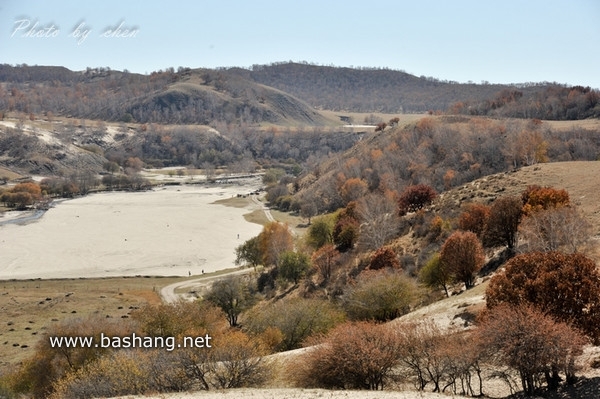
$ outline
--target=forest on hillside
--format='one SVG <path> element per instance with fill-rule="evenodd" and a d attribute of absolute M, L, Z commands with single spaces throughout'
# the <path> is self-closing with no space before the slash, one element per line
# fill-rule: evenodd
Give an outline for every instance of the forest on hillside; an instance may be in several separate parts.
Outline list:
<path fill-rule="evenodd" d="M 461 83 L 414 76 L 401 71 L 386 69 L 346 68 L 294 63 L 253 66 L 251 70 L 238 68 L 208 69 L 171 68 L 144 75 L 99 68 L 76 72 L 60 67 L 0 65 L 0 112 L 19 112 L 36 115 L 51 115 L 124 122 L 186 124 L 213 124 L 217 123 L 256 124 L 264 122 L 316 126 L 328 123 L 314 110 L 318 109 L 353 112 L 412 113 L 430 112 L 563 120 L 596 117 L 600 114 L 598 107 L 598 91 L 582 87 L 570 87 L 547 83 L 508 85 Z"/>

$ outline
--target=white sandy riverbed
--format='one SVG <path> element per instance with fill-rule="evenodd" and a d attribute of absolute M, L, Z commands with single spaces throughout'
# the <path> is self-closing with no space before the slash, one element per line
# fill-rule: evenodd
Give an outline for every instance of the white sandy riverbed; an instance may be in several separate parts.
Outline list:
<path fill-rule="evenodd" d="M 0 226 L 0 279 L 59 278 L 146 275 L 197 275 L 234 266 L 234 248 L 259 233 L 262 227 L 246 221 L 242 216 L 252 210 L 213 204 L 217 200 L 229 198 L 255 190 L 260 181 L 240 186 L 182 186 L 160 187 L 148 192 L 127 192 L 101 193 L 62 202 L 35 221 L 23 225 L 9 224 Z"/>

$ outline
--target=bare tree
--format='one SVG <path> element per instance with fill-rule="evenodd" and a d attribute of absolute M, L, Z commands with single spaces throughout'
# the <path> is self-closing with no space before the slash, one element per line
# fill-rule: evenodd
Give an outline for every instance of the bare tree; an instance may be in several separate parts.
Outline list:
<path fill-rule="evenodd" d="M 379 248 L 386 244 L 389 240 L 395 237 L 398 231 L 399 219 L 396 204 L 390 194 L 386 195 L 370 194 L 360 200 L 358 208 L 358 213 L 361 220 L 359 245 L 365 249 L 371 250 Z"/>
<path fill-rule="evenodd" d="M 546 252 L 559 250 L 564 252 L 571 253 L 581 252 L 592 234 L 591 224 L 573 207 L 559 207 L 535 212 L 525 218 L 521 224 L 519 231 L 526 242 L 526 247 L 528 251 L 541 251 Z"/>

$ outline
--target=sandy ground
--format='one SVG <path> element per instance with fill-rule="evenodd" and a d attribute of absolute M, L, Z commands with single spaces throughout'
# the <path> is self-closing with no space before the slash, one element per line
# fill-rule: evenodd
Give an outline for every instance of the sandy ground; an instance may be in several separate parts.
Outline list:
<path fill-rule="evenodd" d="M 40 218 L 25 225 L 10 224 L 0 225 L 0 279 L 56 278 L 143 275 L 194 275 L 234 267 L 235 248 L 246 240 L 260 233 L 262 226 L 245 221 L 243 215 L 252 210 L 218 205 L 213 202 L 249 192 L 259 187 L 260 180 L 243 185 L 201 187 L 197 186 L 174 186 L 157 188 L 152 191 L 132 193 L 127 192 L 94 194 L 60 203 L 48 211 Z"/>
<path fill-rule="evenodd" d="M 165 394 L 154 396 L 143 396 L 144 399 L 231 399 L 245 398 L 266 399 L 343 399 L 390 399 L 394 398 L 399 399 L 414 399 L 418 398 L 429 399 L 447 399 L 453 396 L 424 392 L 408 392 L 390 391 L 336 391 L 317 389 L 293 389 L 281 388 L 279 389 L 237 389 L 213 391 L 206 391 L 190 393 L 169 394 Z M 142 398 L 133 396 L 125 396 L 120 399 L 133 398 Z"/>

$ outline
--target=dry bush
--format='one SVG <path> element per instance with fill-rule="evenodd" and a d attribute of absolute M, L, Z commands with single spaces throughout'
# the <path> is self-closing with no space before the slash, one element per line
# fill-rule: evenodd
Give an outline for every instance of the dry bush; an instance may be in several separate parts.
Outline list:
<path fill-rule="evenodd" d="M 221 336 L 215 342 L 214 348 L 210 351 L 209 380 L 212 386 L 218 389 L 222 389 L 260 386 L 266 381 L 271 373 L 270 366 L 268 362 L 263 356 L 266 352 L 259 341 L 251 337 L 240 331 L 229 331 L 228 333 Z"/>
<path fill-rule="evenodd" d="M 392 248 L 388 247 L 379 247 L 372 256 L 368 267 L 370 270 L 391 269 L 396 270 L 401 268 L 398 258 Z"/>
<path fill-rule="evenodd" d="M 99 397 L 111 397 L 125 395 L 139 395 L 145 393 L 149 388 L 148 376 L 140 360 L 140 356 L 144 353 L 119 351 L 87 364 L 82 368 L 69 374 L 54 384 L 54 393 L 49 398 L 72 399 L 79 399 Z"/>
<path fill-rule="evenodd" d="M 523 389 L 526 395 L 532 395 L 541 385 L 543 375 L 549 388 L 556 389 L 561 379 L 559 373 L 564 373 L 568 384 L 575 383 L 575 358 L 581 354 L 583 345 L 586 341 L 582 335 L 564 323 L 557 323 L 550 317 L 531 306 L 513 307 L 501 304 L 485 314 L 482 321 L 477 329 L 477 336 L 486 360 L 496 366 L 507 366 L 517 372 Z"/>
<path fill-rule="evenodd" d="M 473 375 L 477 376 L 479 384 L 478 389 L 480 396 L 482 389 L 482 383 L 481 370 L 479 364 L 479 353 L 469 333 L 464 333 L 441 330 L 432 320 L 419 323 L 407 323 L 396 326 L 395 331 L 400 347 L 399 365 L 407 379 L 412 382 L 418 390 L 423 390 L 431 383 L 434 392 L 444 392 L 449 389 L 456 394 L 460 383 L 460 394 L 476 395 L 472 385 L 474 381 Z"/>
<path fill-rule="evenodd" d="M 560 251 L 568 253 L 585 252 L 587 244 L 593 234 L 591 224 L 575 208 L 566 206 L 536 211 L 529 214 L 521 223 L 519 230 L 522 237 L 526 242 L 525 246 L 528 251 L 540 251 L 544 252 L 555 251 Z"/>
<path fill-rule="evenodd" d="M 221 389 L 260 386 L 270 375 L 269 363 L 263 358 L 264 350 L 260 343 L 240 331 L 229 331 L 215 339 L 212 348 L 177 348 L 173 351 L 140 349 L 115 351 L 94 361 L 88 363 L 83 367 L 70 373 L 54 384 L 55 392 L 52 398 L 78 398 L 109 397 L 127 395 L 140 395 L 152 392 L 177 392 L 195 390 Z"/>
<path fill-rule="evenodd" d="M 425 184 L 418 184 L 406 188 L 400 196 L 398 200 L 399 212 L 401 216 L 405 215 L 409 212 L 415 212 L 432 203 L 437 196 L 437 192 L 432 187 Z"/>
<path fill-rule="evenodd" d="M 393 377 L 400 350 L 396 336 L 387 326 L 364 322 L 341 324 L 323 338 L 320 343 L 293 363 L 288 371 L 296 385 L 304 387 L 317 387 L 337 389 L 364 389 L 377 390 L 382 389 Z"/>
<path fill-rule="evenodd" d="M 184 336 L 200 336 L 208 333 L 215 334 L 224 331 L 226 328 L 225 318 L 223 313 L 220 309 L 208 302 L 193 302 L 181 301 L 173 304 L 148 305 L 132 313 L 132 319 L 138 323 L 139 328 L 143 334 L 153 337 L 166 337 L 171 336 L 176 338 L 180 338 Z"/>
<path fill-rule="evenodd" d="M 347 314 L 350 319 L 356 320 L 388 321 L 407 313 L 418 292 L 418 288 L 413 280 L 400 273 L 394 272 L 362 272 L 356 284 L 348 287 L 342 298 L 342 305 Z"/>

